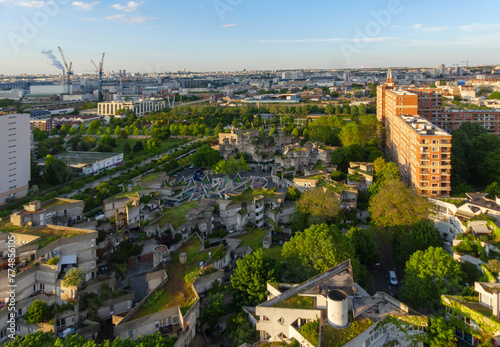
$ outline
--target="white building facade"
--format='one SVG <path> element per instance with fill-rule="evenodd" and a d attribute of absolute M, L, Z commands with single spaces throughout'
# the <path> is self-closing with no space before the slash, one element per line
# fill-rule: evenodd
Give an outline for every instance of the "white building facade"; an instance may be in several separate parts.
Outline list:
<path fill-rule="evenodd" d="M 3 148 L 0 152 L 0 161 L 2 164 L 0 167 L 0 177 L 3 177 L 0 181 L 0 203 L 5 202 L 9 198 L 15 198 L 24 197 L 27 193 L 29 187 L 30 173 L 30 114 L 9 114 L 0 116 L 0 148 Z"/>

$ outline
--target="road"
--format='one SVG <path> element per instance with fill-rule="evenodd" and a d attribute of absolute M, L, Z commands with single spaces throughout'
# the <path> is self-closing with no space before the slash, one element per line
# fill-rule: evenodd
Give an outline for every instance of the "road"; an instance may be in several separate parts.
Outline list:
<path fill-rule="evenodd" d="M 372 282 L 370 285 L 368 290 L 370 294 L 374 294 L 378 291 L 382 291 L 394 297 L 399 289 L 400 281 L 402 278 L 402 274 L 395 268 L 393 252 L 391 243 L 383 240 L 381 236 L 375 237 L 380 256 L 380 260 L 379 265 L 376 265 L 370 272 L 372 276 Z M 396 271 L 398 282 L 398 286 L 393 286 L 389 284 L 388 271 Z"/>

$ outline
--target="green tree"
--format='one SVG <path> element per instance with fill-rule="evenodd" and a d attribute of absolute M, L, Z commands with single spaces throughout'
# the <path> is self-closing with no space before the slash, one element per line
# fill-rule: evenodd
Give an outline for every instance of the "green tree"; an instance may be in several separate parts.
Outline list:
<path fill-rule="evenodd" d="M 428 202 L 427 198 L 419 196 L 414 190 L 401 181 L 389 180 L 380 188 L 379 192 L 371 197 L 369 203 L 369 209 L 371 213 L 372 220 L 378 225 L 384 227 L 393 227 L 410 226 L 422 220 L 427 219 L 430 207 L 430 203 Z"/>
<path fill-rule="evenodd" d="M 283 245 L 282 254 L 286 261 L 290 272 L 290 277 L 295 280 L 300 282 L 312 277 L 333 267 L 348 259 L 354 259 L 355 252 L 354 247 L 347 236 L 333 225 L 322 224 L 320 225 L 313 225 L 302 232 L 298 232 L 287 242 Z"/>
<path fill-rule="evenodd" d="M 220 317 L 223 316 L 226 311 L 226 308 L 224 304 L 224 296 L 220 293 L 213 294 L 215 295 L 210 294 L 209 299 L 209 303 L 201 309 L 200 320 L 201 322 L 209 324 L 211 331 L 214 331 L 217 323 Z"/>
<path fill-rule="evenodd" d="M 447 322 L 445 318 L 441 316 L 440 316 L 430 318 L 429 333 L 428 332 L 429 339 L 428 343 L 430 347 L 453 347 L 457 345 L 457 339 L 455 335 L 455 329 L 453 325 Z"/>
<path fill-rule="evenodd" d="M 294 128 L 293 132 L 292 130 L 292 135 L 296 137 L 299 137 L 300 133 L 298 129 L 299 128 Z"/>
<path fill-rule="evenodd" d="M 191 163 L 198 167 L 210 167 L 216 164 L 223 159 L 219 151 L 214 150 L 208 145 L 204 145 L 199 147 L 195 153 L 191 157 Z"/>
<path fill-rule="evenodd" d="M 491 99 L 500 99 L 500 92 L 492 92 L 489 96 L 488 98 Z"/>
<path fill-rule="evenodd" d="M 227 324 L 227 330 L 229 333 L 229 339 L 232 346 L 240 346 L 246 343 L 251 345 L 258 340 L 259 334 L 256 330 L 251 324 L 248 319 L 248 315 L 244 312 L 240 312 L 229 320 Z"/>
<path fill-rule="evenodd" d="M 62 282 L 64 286 L 68 287 L 70 286 L 74 286 L 79 287 L 85 280 L 85 276 L 81 270 L 79 268 L 73 267 L 68 271 L 64 277 L 63 282 Z"/>
<path fill-rule="evenodd" d="M 372 266 L 379 261 L 379 254 L 375 243 L 373 234 L 371 230 L 367 230 L 362 228 L 351 228 L 347 235 L 351 242 L 354 246 L 356 256 L 362 264 L 368 267 Z"/>
<path fill-rule="evenodd" d="M 72 177 L 72 172 L 62 160 L 57 159 L 53 159 L 49 166 L 46 166 L 45 173 L 45 179 L 48 183 L 56 185 L 61 184 L 68 181 Z"/>
<path fill-rule="evenodd" d="M 46 322 L 50 319 L 49 314 L 50 316 L 50 308 L 45 301 L 37 299 L 29 306 L 27 311 L 23 318 L 30 324 L 38 324 Z"/>
<path fill-rule="evenodd" d="M 120 134 L 121 129 L 120 126 L 117 125 L 115 128 L 114 133 L 115 136 L 119 136 Z"/>
<path fill-rule="evenodd" d="M 297 210 L 301 213 L 310 216 L 310 221 L 321 222 L 329 221 L 336 217 L 340 210 L 340 203 L 333 191 L 323 187 L 316 187 L 303 193 L 297 203 Z"/>
<path fill-rule="evenodd" d="M 133 152 L 136 153 L 140 152 L 144 149 L 143 142 L 141 141 L 137 141 L 133 147 Z"/>
<path fill-rule="evenodd" d="M 435 228 L 434 223 L 428 220 L 423 220 L 407 228 L 400 228 L 398 233 L 396 235 L 393 245 L 396 258 L 399 264 L 403 265 L 408 261 L 410 256 L 415 252 L 419 250 L 423 251 L 431 247 L 443 247 L 443 241 L 439 231 Z"/>
<path fill-rule="evenodd" d="M 349 167 L 349 163 L 352 161 L 364 161 L 366 153 L 365 149 L 361 145 L 357 144 L 353 144 L 347 147 L 343 147 L 339 148 L 333 152 L 331 158 L 332 164 L 337 165 L 337 170 L 346 173 Z"/>
<path fill-rule="evenodd" d="M 217 163 L 213 168 L 216 173 L 219 174 L 234 175 L 240 172 L 248 170 L 249 168 L 243 156 L 238 160 L 234 158 L 230 158 L 227 160 L 222 160 Z"/>
<path fill-rule="evenodd" d="M 406 264 L 405 277 L 402 282 L 401 293 L 403 300 L 407 301 L 416 308 L 429 307 L 439 302 L 441 295 L 453 293 L 461 280 L 461 271 L 459 263 L 454 260 L 443 248 L 437 247 L 429 247 L 427 250 L 415 252 Z"/>
<path fill-rule="evenodd" d="M 266 286 L 267 282 L 273 282 L 276 278 L 276 272 L 277 268 L 275 260 L 267 256 L 264 256 L 262 249 L 261 249 L 247 255 L 242 259 L 237 260 L 236 264 L 236 268 L 231 278 L 231 284 L 242 301 L 244 305 L 253 305 L 265 301 L 267 294 Z"/>
<path fill-rule="evenodd" d="M 299 189 L 295 187 L 290 187 L 292 188 L 289 188 L 286 194 L 286 199 L 292 201 L 296 201 L 300 199 L 301 195 L 301 193 Z"/>

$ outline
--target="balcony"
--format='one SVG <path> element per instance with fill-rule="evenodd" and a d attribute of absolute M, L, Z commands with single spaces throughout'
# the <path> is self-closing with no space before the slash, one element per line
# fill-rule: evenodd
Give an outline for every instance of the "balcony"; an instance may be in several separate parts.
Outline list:
<path fill-rule="evenodd" d="M 262 211 L 263 211 L 264 207 L 264 204 L 263 204 L 260 206 L 256 205 L 255 213 L 257 214 L 258 213 Z"/>

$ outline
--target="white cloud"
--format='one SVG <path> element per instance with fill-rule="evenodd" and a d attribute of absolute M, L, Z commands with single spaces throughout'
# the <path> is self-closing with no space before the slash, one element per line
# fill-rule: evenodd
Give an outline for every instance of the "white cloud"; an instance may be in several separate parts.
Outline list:
<path fill-rule="evenodd" d="M 137 10 L 138 7 L 144 3 L 145 2 L 142 2 L 128 1 L 126 5 L 116 4 L 112 5 L 112 6 L 114 9 L 126 12 L 133 12 L 133 11 Z"/>
<path fill-rule="evenodd" d="M 236 27 L 238 25 L 236 24 L 225 24 L 221 26 L 223 27 L 222 28 L 232 27 Z"/>
<path fill-rule="evenodd" d="M 417 24 L 413 25 L 413 28 L 420 31 L 429 32 L 437 32 L 441 31 L 448 30 L 448 28 L 444 26 L 431 26 L 420 24 Z"/>
<path fill-rule="evenodd" d="M 114 21 L 118 21 L 131 24 L 143 23 L 152 20 L 157 19 L 153 17 L 135 16 L 127 16 L 123 14 L 117 14 L 119 15 L 115 15 L 106 17 L 107 20 Z"/>
<path fill-rule="evenodd" d="M 79 1 L 75 1 L 71 3 L 74 6 L 79 10 L 89 11 L 93 9 L 92 8 L 98 4 L 99 4 L 99 1 L 94 1 L 96 2 L 88 3 Z"/>
<path fill-rule="evenodd" d="M 473 23 L 475 24 L 468 25 L 464 25 L 459 27 L 461 31 L 467 32 L 488 31 L 499 30 L 500 28 L 500 24 L 489 24 Z"/>
<path fill-rule="evenodd" d="M 27 1 L 21 0 L 16 2 L 16 4 L 20 6 L 32 8 L 42 8 L 45 4 L 47 2 L 43 1 Z M 48 2 L 51 3 L 53 2 Z"/>

